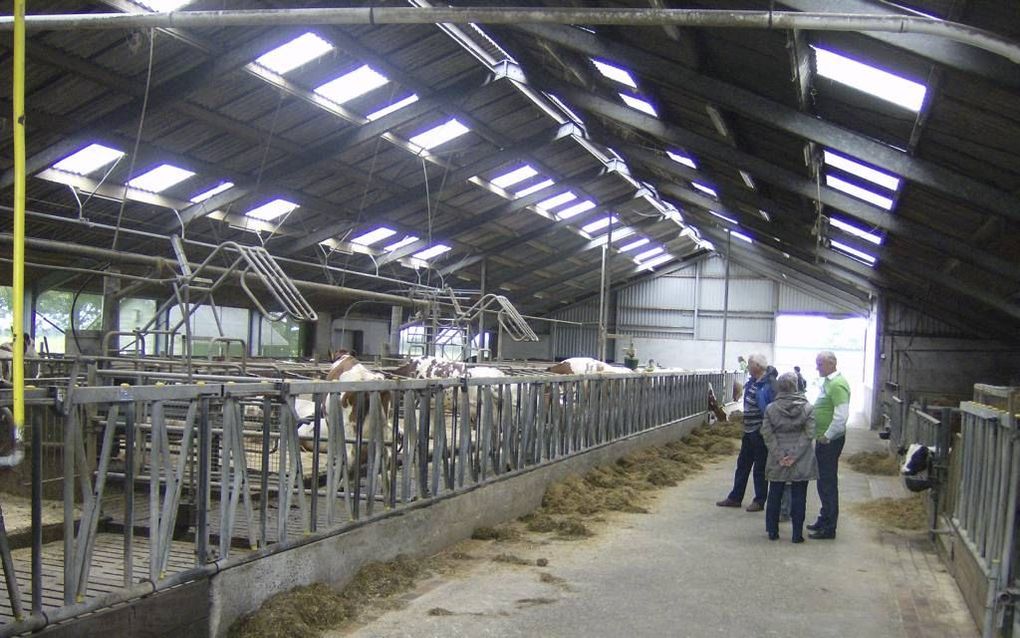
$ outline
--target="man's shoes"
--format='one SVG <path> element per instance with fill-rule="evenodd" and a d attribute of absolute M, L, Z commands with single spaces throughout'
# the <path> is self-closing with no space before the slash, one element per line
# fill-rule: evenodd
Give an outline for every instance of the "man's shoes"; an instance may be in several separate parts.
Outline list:
<path fill-rule="evenodd" d="M 779 532 L 768 532 L 768 537 L 770 541 L 773 541 L 778 540 L 779 536 Z"/>
<path fill-rule="evenodd" d="M 809 534 L 809 538 L 819 540 L 835 539 L 837 534 L 833 531 L 819 529 Z"/>
<path fill-rule="evenodd" d="M 762 503 L 755 501 L 753 501 L 747 506 L 746 511 L 749 512 L 759 512 L 764 510 L 764 507 Z"/>
<path fill-rule="evenodd" d="M 818 531 L 822 529 L 822 526 L 821 521 L 806 525 L 806 529 L 812 532 Z"/>
<path fill-rule="evenodd" d="M 795 544 L 799 544 L 805 542 L 805 540 L 803 536 L 795 536 L 794 538 L 793 536 L 791 542 Z"/>
<path fill-rule="evenodd" d="M 739 501 L 735 501 L 728 498 L 717 502 L 716 505 L 720 507 L 725 507 L 736 508 L 741 506 L 741 503 Z"/>

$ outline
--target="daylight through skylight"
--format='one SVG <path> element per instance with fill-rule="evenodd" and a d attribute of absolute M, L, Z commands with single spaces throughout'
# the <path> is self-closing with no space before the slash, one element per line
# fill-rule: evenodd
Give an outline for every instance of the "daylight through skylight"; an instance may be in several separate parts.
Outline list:
<path fill-rule="evenodd" d="M 920 110 L 927 90 L 924 85 L 893 74 L 873 66 L 859 62 L 850 58 L 822 48 L 812 46 L 815 52 L 817 72 L 822 76 L 847 85 L 916 112 Z"/>
<path fill-rule="evenodd" d="M 293 40 L 264 54 L 255 60 L 255 63 L 281 75 L 286 73 L 328 52 L 333 49 L 332 45 L 313 33 L 309 32 Z"/>
<path fill-rule="evenodd" d="M 592 209 L 596 207 L 596 204 L 590 200 L 584 200 L 580 202 L 562 210 L 556 213 L 556 216 L 560 219 L 568 219 Z"/>
<path fill-rule="evenodd" d="M 866 263 L 872 267 L 877 261 L 875 257 L 857 249 L 836 240 L 830 240 L 831 247 L 858 259 Z"/>
<path fill-rule="evenodd" d="M 830 225 L 840 229 L 850 234 L 866 240 L 877 245 L 881 245 L 883 238 L 879 235 L 867 231 L 837 218 L 830 218 Z"/>
<path fill-rule="evenodd" d="M 453 118 L 443 123 L 413 137 L 409 141 L 413 144 L 427 150 L 438 146 L 469 132 L 469 129 L 461 123 L 456 118 Z"/>
<path fill-rule="evenodd" d="M 411 95 L 378 110 L 366 116 L 369 121 L 374 121 L 399 110 L 418 101 L 419 97 L 415 94 L 411 94 Z"/>
<path fill-rule="evenodd" d="M 655 267 L 663 264 L 674 259 L 674 256 L 670 254 L 664 254 L 647 261 L 641 263 L 641 269 L 651 269 Z"/>
<path fill-rule="evenodd" d="M 858 198 L 873 204 L 887 210 L 891 210 L 894 202 L 891 198 L 880 195 L 839 178 L 832 175 L 826 174 L 826 184 L 831 187 Z"/>
<path fill-rule="evenodd" d="M 91 144 L 83 149 L 61 160 L 53 165 L 54 169 L 77 174 L 86 175 L 124 156 L 124 152 L 96 144 Z"/>
<path fill-rule="evenodd" d="M 707 211 L 712 215 L 734 225 L 739 225 L 737 220 L 713 210 Z"/>
<path fill-rule="evenodd" d="M 740 232 L 736 231 L 730 231 L 730 235 L 734 238 L 744 241 L 748 243 L 753 243 L 753 239 L 750 237 Z"/>
<path fill-rule="evenodd" d="M 608 227 L 611 222 L 615 224 L 619 222 L 619 219 L 615 216 L 607 216 L 590 223 L 582 227 L 581 230 L 590 234 L 601 229 Z"/>
<path fill-rule="evenodd" d="M 695 162 L 691 157 L 678 153 L 671 151 L 667 151 L 667 154 L 670 159 L 693 169 L 697 169 L 697 166 Z"/>
<path fill-rule="evenodd" d="M 592 58 L 591 61 L 602 75 L 612 80 L 626 85 L 636 89 L 637 85 L 633 78 L 627 70 L 618 66 Z"/>
<path fill-rule="evenodd" d="M 714 198 L 718 198 L 717 192 L 713 189 L 697 182 L 691 182 L 691 185 L 696 189 Z"/>
<path fill-rule="evenodd" d="M 541 210 L 546 211 L 578 198 L 573 192 L 568 191 L 542 201 L 535 206 Z"/>
<path fill-rule="evenodd" d="M 198 194 L 190 198 L 190 201 L 194 203 L 200 203 L 212 197 L 233 187 L 235 183 L 227 181 L 229 182 L 224 182 L 212 188 Z"/>
<path fill-rule="evenodd" d="M 414 242 L 418 241 L 418 237 L 408 235 L 399 241 L 385 246 L 384 249 L 387 252 L 391 252 L 403 247 Z"/>
<path fill-rule="evenodd" d="M 378 228 L 351 239 L 351 243 L 357 244 L 365 246 L 369 246 L 382 240 L 390 237 L 396 233 L 395 230 L 385 227 L 380 227 Z"/>
<path fill-rule="evenodd" d="M 168 12 L 173 11 L 191 2 L 193 0 L 135 0 L 136 3 L 156 12 Z"/>
<path fill-rule="evenodd" d="M 619 93 L 619 95 L 624 102 L 630 107 L 645 113 L 649 115 L 657 117 L 657 113 L 654 107 L 650 103 L 643 99 L 623 93 Z"/>
<path fill-rule="evenodd" d="M 343 104 L 387 83 L 388 79 L 375 71 L 367 65 L 363 65 L 355 70 L 334 79 L 314 89 L 314 92 L 325 97 L 336 104 Z"/>
<path fill-rule="evenodd" d="M 554 180 L 547 179 L 538 183 L 514 193 L 514 198 L 521 198 L 544 189 L 555 184 Z"/>
<path fill-rule="evenodd" d="M 534 176 L 539 173 L 529 165 L 524 165 L 520 167 L 498 176 L 491 179 L 492 184 L 501 188 L 505 188 L 512 185 Z"/>
<path fill-rule="evenodd" d="M 299 207 L 299 205 L 283 199 L 275 199 L 245 213 L 246 216 L 264 221 L 270 221 L 286 214 Z"/>
<path fill-rule="evenodd" d="M 646 238 L 642 238 L 631 242 L 619 248 L 619 252 L 627 252 L 650 243 L 650 240 Z"/>
<path fill-rule="evenodd" d="M 664 248 L 659 246 L 642 252 L 634 256 L 634 261 L 640 262 L 646 259 L 654 256 L 664 252 Z"/>
<path fill-rule="evenodd" d="M 894 191 L 898 190 L 900 183 L 900 179 L 894 176 L 872 168 L 846 157 L 834 153 L 828 150 L 824 150 L 824 160 L 826 164 L 843 170 L 888 189 Z"/>
<path fill-rule="evenodd" d="M 443 244 L 438 244 L 429 248 L 414 254 L 413 257 L 421 260 L 426 261 L 451 250 L 451 247 Z"/>
<path fill-rule="evenodd" d="M 151 192 L 158 193 L 193 176 L 196 173 L 168 164 L 163 164 L 130 180 L 127 185 L 134 188 Z"/>

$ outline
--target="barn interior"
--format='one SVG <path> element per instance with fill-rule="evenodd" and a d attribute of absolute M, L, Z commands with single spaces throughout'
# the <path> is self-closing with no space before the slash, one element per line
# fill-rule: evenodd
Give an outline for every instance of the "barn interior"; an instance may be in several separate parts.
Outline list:
<path fill-rule="evenodd" d="M 739 374 L 737 358 L 760 352 L 783 373 L 797 365 L 815 383 L 814 353 L 835 350 L 854 384 L 854 422 L 905 443 L 941 444 L 944 455 L 966 419 L 1010 423 L 1020 375 L 1020 5 L 970 0 L 820 0 L 573 3 L 409 0 L 370 3 L 179 0 L 32 0 L 20 39 L 14 16 L 0 16 L 3 120 L 0 150 L 0 342 L 10 341 L 0 398 L 6 464 L 2 492 L 36 503 L 14 555 L 23 584 L 7 579 L 3 635 L 13 635 L 204 577 L 248 551 L 281 552 L 298 536 L 339 530 L 364 518 L 657 427 L 703 416 L 706 387 L 729 402 Z M 428 356 L 466 364 L 448 379 L 404 379 L 391 373 L 410 358 Z M 620 376 L 550 375 L 550 364 L 579 356 L 626 368 Z M 354 352 L 366 375 L 353 380 L 329 376 L 340 351 Z M 1007 462 L 995 470 L 1006 486 L 996 507 L 1016 513 L 1015 472 Z M 1012 517 L 995 547 L 1015 566 Z M 88 565 L 126 551 L 105 581 Z M 961 405 L 980 398 L 999 412 L 960 413 Z M 647 404 L 601 409 L 621 397 L 647 397 Z M 1013 567 L 985 594 L 1014 587 Z M 43 502 L 53 500 L 60 512 L 43 522 Z M 348 441 L 328 438 L 328 426 L 345 429 Z M 347 413 L 340 394 L 359 395 Z"/>

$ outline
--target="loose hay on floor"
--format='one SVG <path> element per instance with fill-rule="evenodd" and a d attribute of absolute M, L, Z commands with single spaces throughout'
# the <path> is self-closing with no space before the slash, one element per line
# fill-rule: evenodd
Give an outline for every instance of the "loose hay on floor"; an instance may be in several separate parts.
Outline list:
<path fill-rule="evenodd" d="M 926 493 L 922 493 L 899 499 L 882 498 L 854 505 L 854 509 L 867 518 L 884 527 L 913 531 L 928 529 L 928 522 L 927 503 L 928 497 Z"/>
<path fill-rule="evenodd" d="M 472 533 L 471 538 L 477 540 L 488 540 L 509 541 L 516 540 L 520 535 L 518 531 L 508 526 L 501 525 L 494 527 L 478 527 Z"/>
<path fill-rule="evenodd" d="M 846 461 L 850 467 L 859 472 L 875 475 L 894 476 L 899 474 L 900 470 L 899 463 L 896 457 L 883 452 L 859 452 L 847 457 Z"/>

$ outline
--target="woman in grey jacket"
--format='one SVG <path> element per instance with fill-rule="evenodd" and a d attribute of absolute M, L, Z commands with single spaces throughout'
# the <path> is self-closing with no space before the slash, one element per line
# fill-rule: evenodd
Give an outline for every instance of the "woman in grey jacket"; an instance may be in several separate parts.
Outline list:
<path fill-rule="evenodd" d="M 768 453 L 765 469 L 766 480 L 770 481 L 766 510 L 766 530 L 771 541 L 779 538 L 778 527 L 781 499 L 785 482 L 791 483 L 791 517 L 793 529 L 792 540 L 796 544 L 804 541 L 803 532 L 808 481 L 817 479 L 818 473 L 812 444 L 814 436 L 815 424 L 812 405 L 798 391 L 797 375 L 793 373 L 785 373 L 776 380 L 777 397 L 766 407 L 761 431 Z"/>

